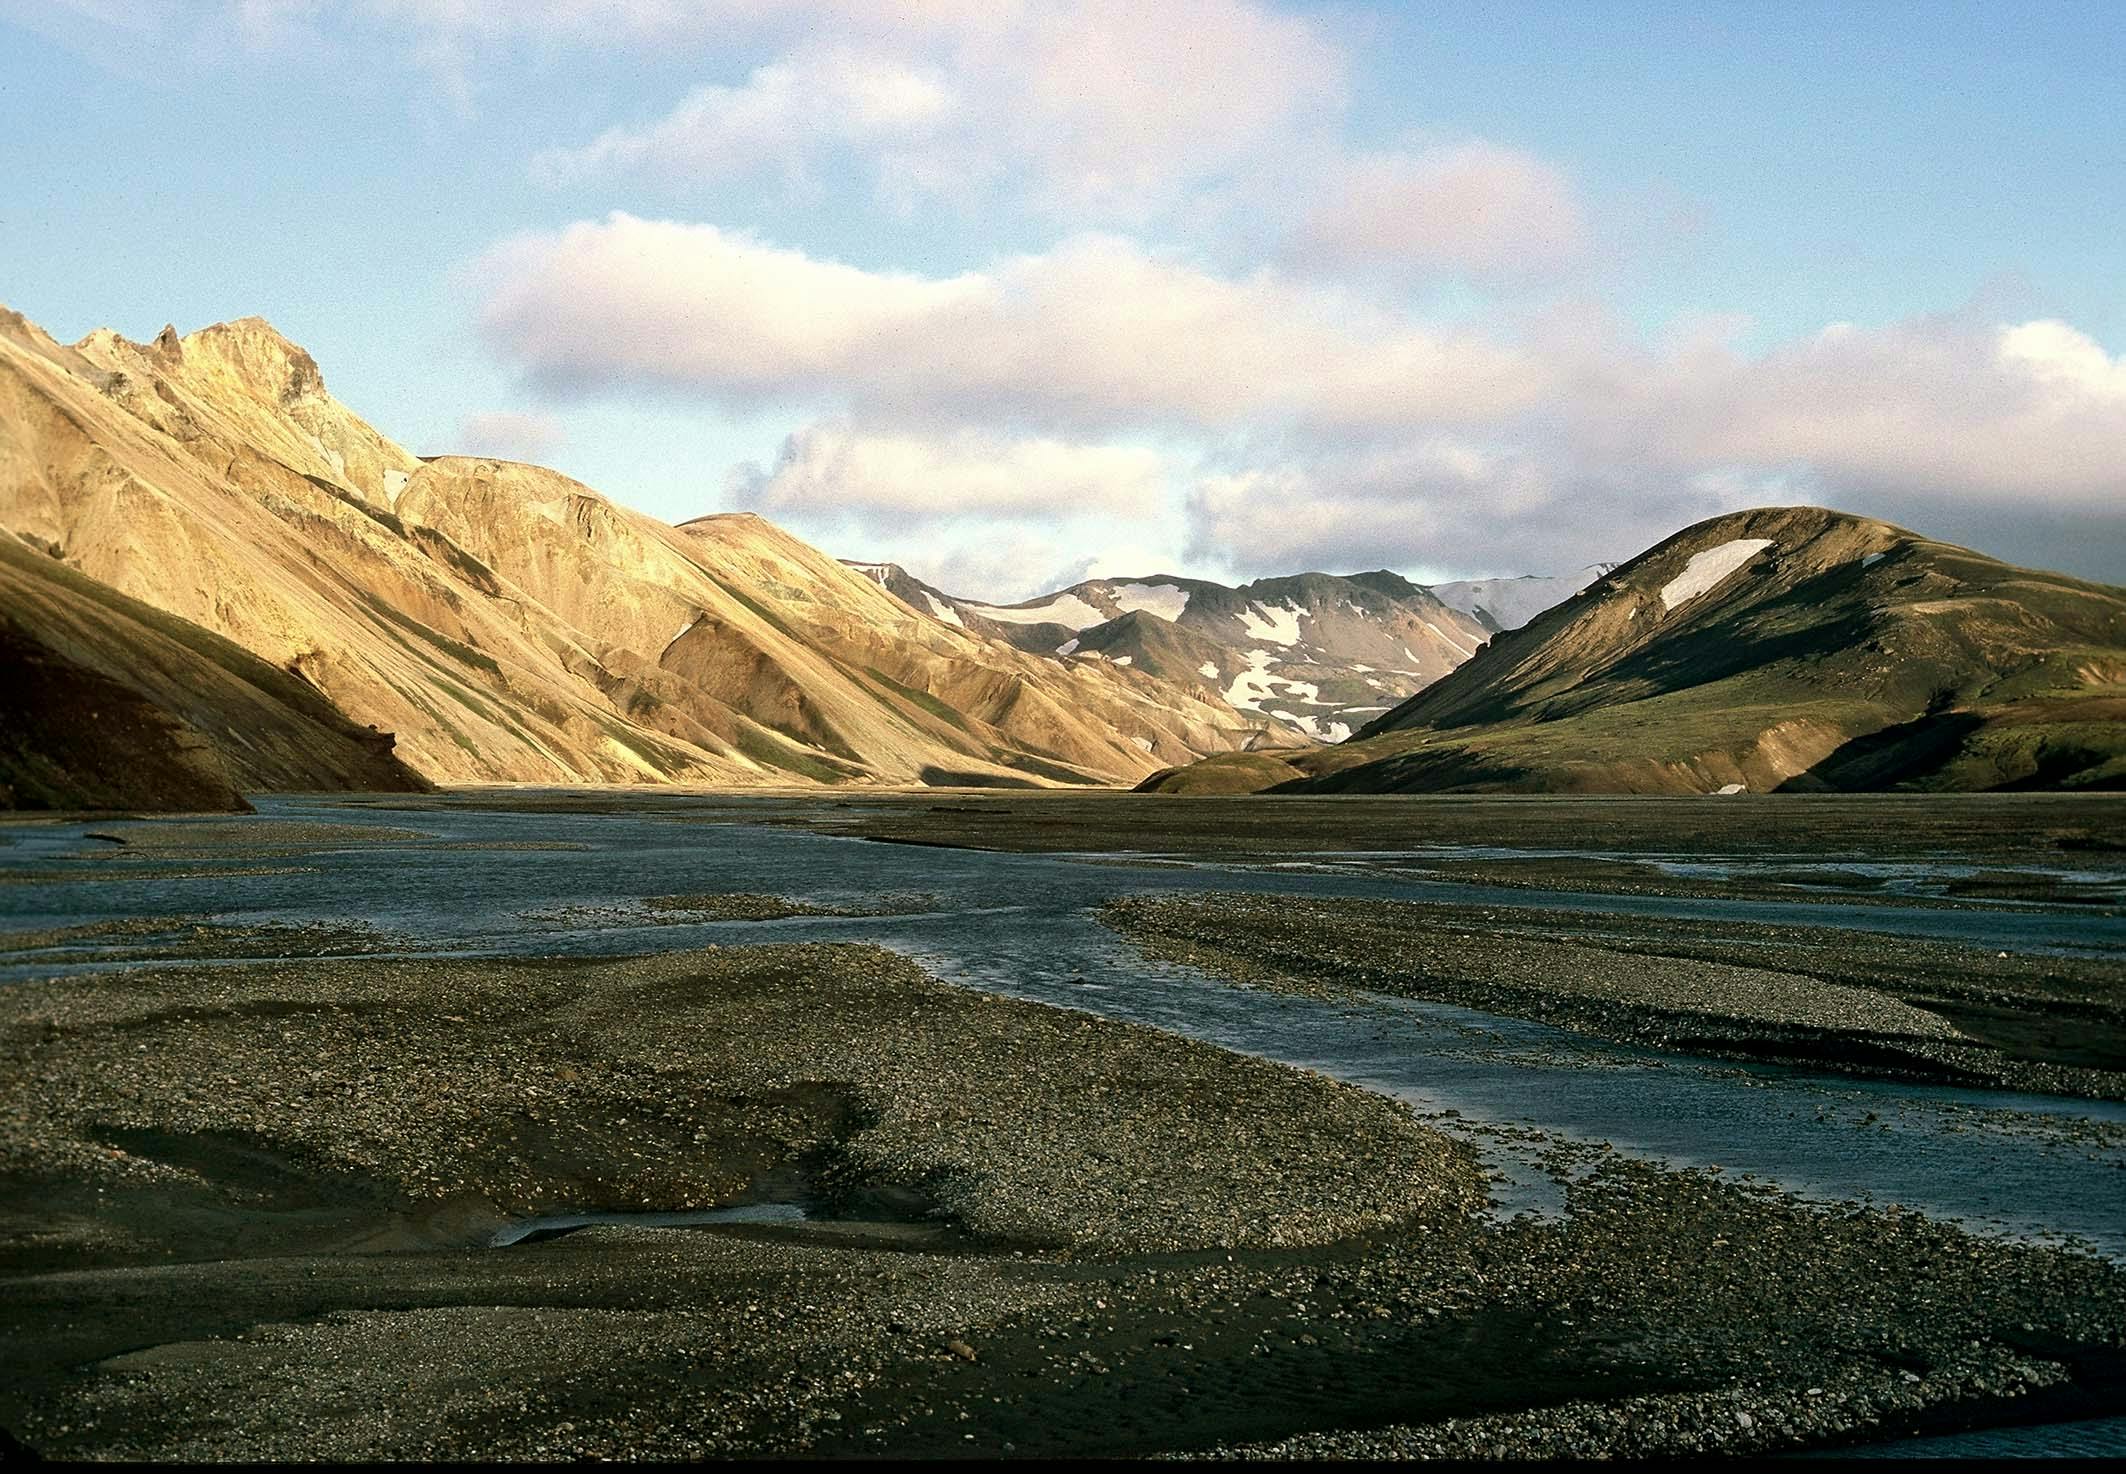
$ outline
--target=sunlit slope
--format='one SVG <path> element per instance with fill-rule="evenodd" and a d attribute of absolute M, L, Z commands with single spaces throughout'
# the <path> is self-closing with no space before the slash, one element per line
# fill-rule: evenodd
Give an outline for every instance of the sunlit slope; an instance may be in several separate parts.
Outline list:
<path fill-rule="evenodd" d="M 1282 773 L 1242 775 L 1225 759 L 1151 780 L 1162 791 L 1286 787 L 1307 791 L 1717 792 L 1722 790 L 2075 788 L 2126 786 L 2126 590 L 2024 569 L 1873 520 L 1803 506 L 1734 513 L 1687 528 L 1521 628 L 1501 635 L 1458 671 L 1379 718 L 1346 745 L 1289 758 Z"/>
<path fill-rule="evenodd" d="M 0 808 L 242 809 L 244 791 L 415 791 L 428 786 L 392 755 L 392 736 L 356 726 L 302 679 L 268 664 L 225 639 L 117 593 L 6 534 L 0 534 Z"/>
<path fill-rule="evenodd" d="M 0 313 L 0 524 L 59 552 L 69 567 L 227 638 L 316 687 L 356 721 L 398 733 L 400 755 L 436 781 L 785 783 L 794 782 L 1132 782 L 1159 767 L 1243 743 L 1253 727 L 1210 694 L 1129 671 L 1082 671 L 924 620 L 841 566 L 751 517 L 712 536 L 669 528 L 552 471 L 479 458 L 412 456 L 333 399 L 309 356 L 257 318 L 136 344 L 104 331 L 62 346 L 16 315 Z"/>
<path fill-rule="evenodd" d="M 844 665 L 871 691 L 901 697 L 929 718 L 928 737 L 1037 775 L 1055 762 L 1098 773 L 1145 769 L 1190 755 L 1235 748 L 1249 741 L 1258 723 L 1194 684 L 1126 666 L 1101 666 L 1030 653 L 912 610 L 872 580 L 749 513 L 701 518 L 679 528 L 698 559 L 756 598 L 771 617 Z"/>

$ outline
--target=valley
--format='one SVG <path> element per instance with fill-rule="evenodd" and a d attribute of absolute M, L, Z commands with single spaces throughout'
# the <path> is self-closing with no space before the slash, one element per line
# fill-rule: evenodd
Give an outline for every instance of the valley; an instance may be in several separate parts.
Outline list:
<path fill-rule="evenodd" d="M 2022 1423 L 2101 1428 L 2122 1387 L 2117 1176 L 2126 1146 L 2119 800 L 2097 796 L 1645 800 L 863 795 L 497 789 L 261 803 L 256 817 L 0 826 L 0 1046 L 31 1091 L 0 1126 L 11 1378 L 0 1425 L 45 1453 L 208 1457 L 876 1454 L 1274 1451 L 1316 1455 L 1763 1452 Z M 557 1213 L 605 1220 L 497 1249 L 515 1225 Z M 1550 983 L 1524 998 L 1474 990 L 1484 966 Z M 737 1221 L 656 1224 L 738 1204 Z"/>
<path fill-rule="evenodd" d="M 68 347 L 12 314 L 0 322 L 0 1043 L 11 1086 L 0 1114 L 1 1434 L 53 1457 L 192 1459 L 1025 1455 L 1686 1457 L 1969 1437 L 1968 1451 L 2126 1448 L 2126 1249 L 2117 1214 L 2126 1117 L 2126 595 L 1817 507 L 1735 512 L 1571 576 L 1417 584 L 1396 574 L 1092 578 L 1010 605 L 950 595 L 893 564 L 840 561 L 747 511 L 660 523 L 542 466 L 403 450 L 334 400 L 310 356 L 257 318 L 137 343 L 100 331 Z"/>
<path fill-rule="evenodd" d="M 2126 329 L 2118 284 L 2126 5 L 1396 5 L 1377 0 L 346 0 L 0 0 L 0 1452 L 0 1465 L 1048 1460 L 1720 1462 L 1804 1458 L 2126 1458 Z"/>

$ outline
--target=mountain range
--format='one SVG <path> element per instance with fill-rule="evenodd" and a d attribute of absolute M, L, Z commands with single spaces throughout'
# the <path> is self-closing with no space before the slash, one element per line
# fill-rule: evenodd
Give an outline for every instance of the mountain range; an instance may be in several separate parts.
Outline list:
<path fill-rule="evenodd" d="M 998 606 L 952 596 L 915 578 L 897 564 L 850 563 L 914 608 L 1026 651 L 1072 662 L 1120 665 L 1214 693 L 1234 709 L 1268 719 L 1276 725 L 1255 747 L 1337 741 L 1470 658 L 1499 625 L 1443 601 L 1434 591 L 1385 571 L 1344 576 L 1314 573 L 1262 579 L 1235 587 L 1171 575 L 1084 581 L 1020 604 Z"/>
<path fill-rule="evenodd" d="M 2120 786 L 2126 774 L 2126 591 L 2008 565 L 1883 523 L 1815 508 L 1756 509 L 1699 523 L 1622 565 L 1592 564 L 1563 579 L 1490 579 L 1423 587 L 1390 572 L 1265 578 L 1235 587 L 1171 575 L 1091 579 L 1015 605 L 948 595 L 889 563 L 842 563 L 749 513 L 663 524 L 552 470 L 488 457 L 412 455 L 333 398 L 311 356 L 255 317 L 137 343 L 103 329 L 69 346 L 0 308 L 0 807 L 240 807 L 242 792 L 420 788 L 433 783 L 1022 786 L 1139 784 L 1152 790 L 1701 792 L 1806 788 Z"/>
<path fill-rule="evenodd" d="M 1161 792 L 1695 792 L 2126 787 L 2126 590 L 2018 567 L 1881 522 L 1810 506 L 1732 512 L 1685 529 L 1490 644 L 1451 674 L 1366 724 L 1348 743 L 1303 753 L 1221 756 L 1149 779 L 1144 787 Z"/>
<path fill-rule="evenodd" d="M 847 782 L 1031 785 L 1130 783 L 1159 768 L 1263 741 L 1270 722 L 1227 705 L 1201 683 L 1176 684 L 1121 664 L 1040 657 L 912 610 L 874 583 L 750 514 L 666 525 L 545 468 L 476 457 L 411 455 L 330 395 L 312 357 L 257 318 L 135 343 L 104 329 L 64 346 L 18 315 L 0 309 L 0 526 L 69 571 L 240 649 L 312 690 L 360 729 L 392 735 L 398 759 L 434 782 L 788 784 Z M 22 641 L 46 638 L 51 602 L 22 598 L 11 583 L 0 618 Z M 218 743 L 230 779 L 281 787 L 322 778 L 258 773 Z M 42 789 L 62 792 L 48 763 Z"/>

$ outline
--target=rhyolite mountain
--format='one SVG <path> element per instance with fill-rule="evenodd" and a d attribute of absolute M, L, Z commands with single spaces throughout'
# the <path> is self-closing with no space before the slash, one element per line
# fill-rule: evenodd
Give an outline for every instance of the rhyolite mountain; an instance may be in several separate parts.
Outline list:
<path fill-rule="evenodd" d="M 430 786 L 394 756 L 392 736 L 355 725 L 301 678 L 257 658 L 224 638 L 149 607 L 67 568 L 45 550 L 0 531 L 0 809 L 115 809 L 247 810 L 246 791 L 424 791 Z"/>
<path fill-rule="evenodd" d="M 1236 587 L 1171 575 L 1089 580 L 1020 604 L 992 605 L 954 596 L 915 579 L 897 564 L 850 563 L 918 611 L 1035 653 L 1072 661 L 1124 666 L 1213 693 L 1234 708 L 1275 720 L 1279 727 L 1251 747 L 1338 740 L 1468 660 L 1498 626 L 1444 602 L 1427 589 L 1386 571 L 1343 576 L 1313 573 L 1262 579 Z"/>
<path fill-rule="evenodd" d="M 752 515 L 713 517 L 672 528 L 546 469 L 479 457 L 411 455 L 331 396 L 312 357 L 255 317 L 137 343 L 102 329 L 69 346 L 0 308 L 0 525 L 83 577 L 231 643 L 325 698 L 359 730 L 395 734 L 397 757 L 426 779 L 443 782 L 794 784 L 833 782 L 1025 784 L 1133 782 L 1156 769 L 1258 741 L 1265 720 L 1236 710 L 1200 682 L 1177 683 L 1131 666 L 1039 656 L 913 611 L 878 585 Z M 162 693 L 134 692 L 171 715 Z"/>
<path fill-rule="evenodd" d="M 1576 596 L 1499 636 L 1453 673 L 1368 724 L 1347 743 L 1306 753 L 1222 756 L 1150 779 L 1143 787 L 1164 792 L 1707 792 L 1911 789 L 2119 788 L 2126 785 L 2126 590 L 2018 567 L 1875 520 L 1809 506 L 1735 512 L 1694 525 L 1599 578 Z"/>

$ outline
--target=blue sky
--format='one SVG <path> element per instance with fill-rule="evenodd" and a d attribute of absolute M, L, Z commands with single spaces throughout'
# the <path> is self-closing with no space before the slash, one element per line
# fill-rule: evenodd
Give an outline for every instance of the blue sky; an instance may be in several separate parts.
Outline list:
<path fill-rule="evenodd" d="M 1874 514 L 2016 559 L 2126 581 L 2126 5 L 1265 5 L 1236 0 L 919 5 L 801 0 L 152 0 L 0 1 L 0 299 L 66 339 L 106 324 L 135 337 L 258 313 L 314 352 L 336 394 L 415 451 L 474 450 L 540 460 L 666 519 L 748 506 L 847 556 L 896 558 L 959 592 L 1007 598 L 1089 572 L 1257 573 L 1390 566 L 1422 577 L 1551 570 L 1628 554 L 1694 518 L 1750 503 L 1809 500 Z"/>

